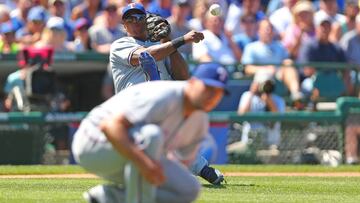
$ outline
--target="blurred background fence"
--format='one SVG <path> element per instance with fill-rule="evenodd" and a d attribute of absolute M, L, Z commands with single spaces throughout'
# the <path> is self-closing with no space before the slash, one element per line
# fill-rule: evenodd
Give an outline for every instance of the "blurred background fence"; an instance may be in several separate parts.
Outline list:
<path fill-rule="evenodd" d="M 249 115 L 242 117 L 235 117 L 231 119 L 233 123 L 230 127 L 229 140 L 228 138 L 230 161 L 232 163 L 243 163 L 292 164 L 313 164 L 317 163 L 318 157 L 322 150 L 334 150 L 340 153 L 343 151 L 343 142 L 342 123 L 341 116 L 333 112 L 316 112 L 310 113 L 299 112 L 295 113 L 289 113 L 272 115 L 267 113 L 263 115 L 257 113 L 253 116 Z M 258 126 L 250 131 L 244 139 L 244 132 L 249 122 Z M 268 128 L 276 126 L 279 125 L 278 135 Z"/>
<path fill-rule="evenodd" d="M 232 77 L 227 86 L 231 94 L 225 97 L 217 108 L 210 115 L 212 123 L 211 130 L 218 147 L 218 155 L 214 163 L 222 164 L 227 163 L 277 163 L 281 164 L 296 163 L 314 163 L 319 161 L 318 156 L 332 152 L 344 155 L 344 125 L 348 122 L 360 122 L 360 107 L 358 98 L 338 98 L 335 109 L 323 112 L 301 111 L 295 111 L 277 114 L 267 112 L 254 114 L 249 113 L 239 117 L 236 112 L 241 94 L 249 88 L 252 79 L 243 75 L 243 63 L 226 67 Z M 0 113 L 0 164 L 30 164 L 53 163 L 73 163 L 69 149 L 73 133 L 76 129 L 76 125 L 86 114 L 92 108 L 102 101 L 100 90 L 107 67 L 108 55 L 91 53 L 77 54 L 68 54 L 55 54 L 53 68 L 59 76 L 59 80 L 66 85 L 72 105 L 72 113 L 54 113 L 36 112 L 24 113 L 18 112 Z M 66 139 L 67 151 L 65 150 L 64 157 L 69 160 L 65 162 L 57 160 L 49 160 L 48 152 L 55 149 L 50 149 L 48 144 L 52 142 L 57 136 L 68 136 Z M 0 88 L 2 89 L 8 74 L 18 69 L 16 55 L 0 55 Z M 312 63 L 311 65 L 319 69 L 329 68 L 341 71 L 348 69 L 354 70 L 358 79 L 358 66 L 352 64 L 338 63 Z M 264 129 L 278 125 L 279 124 L 280 136 L 272 140 Z M 243 131 L 249 123 L 257 123 L 260 127 L 247 133 Z M 190 68 L 194 68 L 196 63 L 189 60 Z M 355 80 L 356 88 L 359 89 L 358 80 Z M 295 64 L 300 69 L 304 64 Z"/>
<path fill-rule="evenodd" d="M 301 163 L 314 164 L 319 162 L 318 156 L 324 156 L 330 153 L 339 153 L 341 156 L 344 152 L 344 125 L 346 122 L 357 121 L 360 116 L 360 102 L 357 98 L 344 97 L 337 100 L 337 110 L 328 112 L 287 112 L 282 114 L 266 112 L 257 114 L 249 113 L 239 117 L 234 111 L 219 111 L 210 113 L 211 125 L 211 132 L 216 141 L 218 148 L 218 157 L 214 163 L 222 164 L 227 163 L 265 163 L 280 164 Z M 47 145 L 51 140 L 52 134 L 51 130 L 56 126 L 64 126 L 71 127 L 70 123 L 79 122 L 88 112 L 66 113 L 51 113 L 31 112 L 27 113 L 15 112 L 9 113 L 0 113 L 0 164 L 36 164 L 49 163 L 46 156 Z M 266 133 L 260 128 L 249 133 L 245 146 L 243 142 L 230 149 L 232 145 L 237 143 L 242 137 L 244 122 L 259 123 L 265 126 L 269 126 L 273 125 L 277 122 L 281 122 L 279 142 L 270 144 Z M 67 141 L 71 142 L 71 136 Z M 341 158 L 337 161 L 341 162 Z M 55 161 L 51 163 L 59 163 Z"/>

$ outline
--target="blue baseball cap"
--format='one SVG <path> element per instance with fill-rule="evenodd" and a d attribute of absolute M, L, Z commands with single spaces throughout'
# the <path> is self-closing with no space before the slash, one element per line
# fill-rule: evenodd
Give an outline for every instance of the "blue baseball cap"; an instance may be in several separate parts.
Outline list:
<path fill-rule="evenodd" d="M 221 65 L 217 63 L 203 63 L 198 66 L 192 76 L 196 78 L 203 81 L 205 85 L 215 87 L 224 88 L 226 93 L 227 92 L 225 88 L 228 78 L 228 74 L 226 69 Z"/>
<path fill-rule="evenodd" d="M 123 8 L 122 13 L 122 19 L 126 19 L 124 18 L 127 17 L 127 13 L 128 15 L 130 11 L 137 11 L 137 12 L 142 14 L 146 14 L 145 8 L 140 4 L 138 3 L 131 3 L 129 4 Z"/>
<path fill-rule="evenodd" d="M 7 23 L 3 23 L 0 27 L 0 33 L 4 34 L 9 33 L 17 31 L 16 30 L 12 23 L 10 22 L 5 22 Z"/>
<path fill-rule="evenodd" d="M 45 22 L 47 17 L 46 12 L 46 10 L 41 6 L 36 6 L 30 9 L 28 14 L 27 16 L 27 20 L 30 21 L 41 21 Z"/>

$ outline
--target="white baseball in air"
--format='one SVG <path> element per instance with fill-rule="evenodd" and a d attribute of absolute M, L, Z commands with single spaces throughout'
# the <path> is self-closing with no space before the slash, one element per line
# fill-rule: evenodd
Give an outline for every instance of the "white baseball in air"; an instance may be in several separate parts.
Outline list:
<path fill-rule="evenodd" d="M 221 15 L 221 8 L 219 4 L 212 4 L 209 9 L 210 13 L 214 16 L 218 16 Z"/>

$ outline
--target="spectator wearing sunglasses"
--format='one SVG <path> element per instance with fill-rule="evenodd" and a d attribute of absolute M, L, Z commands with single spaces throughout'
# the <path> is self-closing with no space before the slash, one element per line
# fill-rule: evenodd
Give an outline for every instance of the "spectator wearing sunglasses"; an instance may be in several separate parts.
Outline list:
<path fill-rule="evenodd" d="M 94 50 L 100 53 L 109 53 L 111 43 L 115 41 L 115 40 L 124 36 L 125 36 L 125 32 L 122 27 L 119 23 L 119 20 L 117 12 L 117 6 L 114 4 L 110 4 L 105 8 L 104 13 L 105 21 L 104 23 L 100 25 L 98 24 L 94 24 L 89 30 L 90 38 L 92 43 L 91 45 L 93 50 Z"/>
<path fill-rule="evenodd" d="M 241 16 L 240 23 L 240 25 L 243 31 L 243 33 L 237 34 L 233 36 L 233 40 L 238 46 L 241 50 L 242 51 L 243 51 L 247 44 L 258 40 L 258 33 L 257 35 L 258 28 L 258 24 L 256 20 L 256 16 L 251 14 L 249 14 Z"/>

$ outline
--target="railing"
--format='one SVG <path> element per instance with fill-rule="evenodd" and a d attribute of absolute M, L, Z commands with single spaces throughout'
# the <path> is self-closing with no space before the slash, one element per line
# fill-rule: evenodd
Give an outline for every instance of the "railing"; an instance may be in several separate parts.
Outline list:
<path fill-rule="evenodd" d="M 80 121 L 86 116 L 87 112 L 83 112 L 61 113 L 55 113 L 33 112 L 10 112 L 8 113 L 0 113 L 0 123 L 6 123 L 10 124 L 17 123 L 43 124 L 56 123 L 63 123 L 78 122 Z"/>
<path fill-rule="evenodd" d="M 81 87 L 88 82 L 80 75 L 83 74 L 89 73 L 93 76 L 96 76 L 91 85 L 99 87 L 102 85 L 102 74 L 105 73 L 109 59 L 108 54 L 101 54 L 93 52 L 81 53 L 71 53 L 67 52 L 65 53 L 56 53 L 54 56 L 54 63 L 52 66 L 61 78 L 69 83 L 63 85 L 65 86 L 73 86 L 77 85 Z M 246 64 L 242 64 L 235 64 L 226 66 L 232 77 L 228 85 L 235 88 L 229 88 L 235 91 L 237 87 L 241 86 L 243 92 L 245 87 L 249 86 L 251 82 L 251 77 L 246 76 L 242 73 Z M 0 89 L 3 89 L 7 75 L 17 70 L 17 64 L 16 55 L 12 54 L 7 55 L 0 55 Z M 313 62 L 315 63 L 303 64 L 295 63 L 294 66 L 298 68 L 306 66 L 311 66 L 320 69 L 335 69 L 340 71 L 343 70 L 355 70 L 358 76 L 359 65 L 346 63 L 338 63 L 334 62 L 328 63 Z M 100 93 L 96 93 L 97 96 L 92 95 L 92 98 L 75 98 L 81 101 L 89 101 L 90 106 L 95 105 L 101 100 Z M 226 99 L 226 104 L 231 103 L 236 106 L 241 93 L 236 92 Z M 88 103 L 85 109 L 85 102 L 79 102 L 77 101 L 73 104 L 77 104 L 74 108 L 77 110 L 88 110 Z M 287 91 L 285 87 L 281 87 L 279 94 L 287 98 Z M 188 61 L 191 67 L 196 67 L 197 62 L 188 57 Z M 359 91 L 360 87 L 359 81 L 355 79 L 355 90 Z M 83 80 L 77 80 L 77 83 L 74 82 L 75 80 L 66 80 L 70 77 L 78 77 Z M 335 98 L 331 97 L 330 99 L 324 99 L 324 101 L 334 101 Z M 221 108 L 221 110 L 236 110 L 233 108 Z M 77 92 L 72 92 L 73 96 L 79 93 Z M 280 66 L 284 64 L 274 64 L 272 65 Z M 72 91 L 81 91 L 76 89 Z"/>

